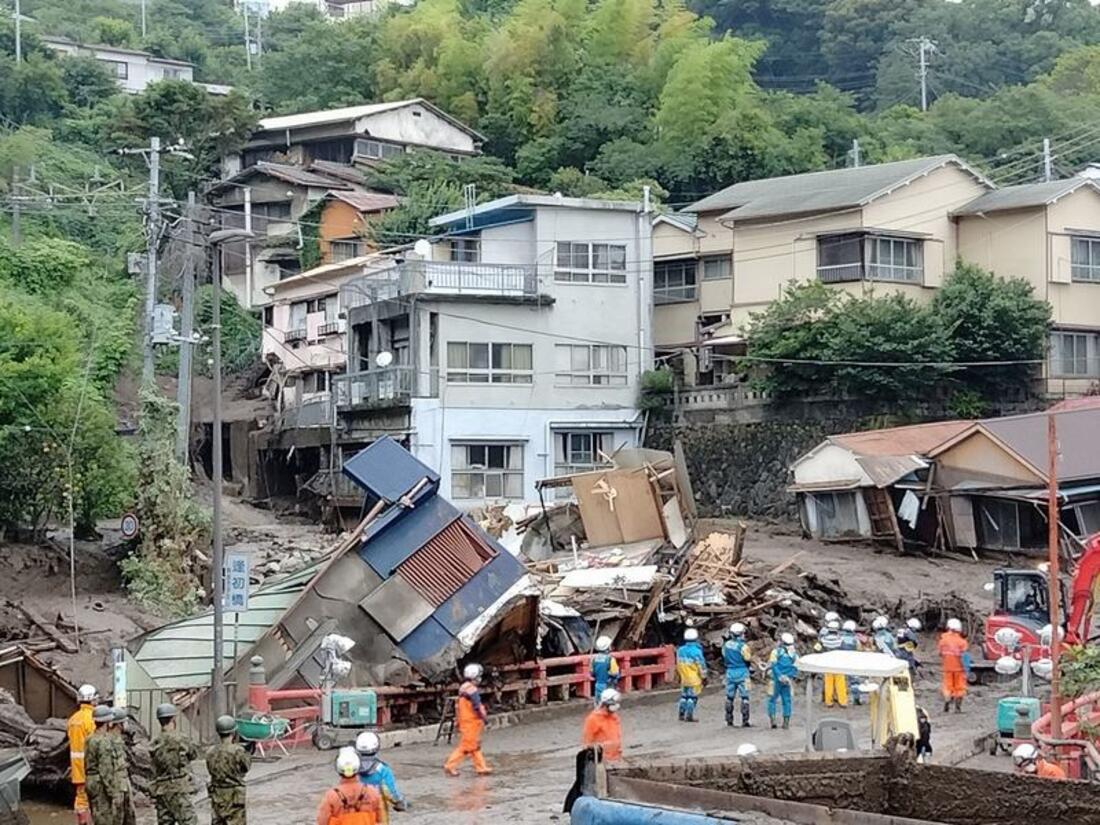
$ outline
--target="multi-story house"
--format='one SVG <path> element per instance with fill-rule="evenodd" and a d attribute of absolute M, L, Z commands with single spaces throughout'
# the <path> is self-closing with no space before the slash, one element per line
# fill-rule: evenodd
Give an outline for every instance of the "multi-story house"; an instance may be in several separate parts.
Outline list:
<path fill-rule="evenodd" d="M 348 372 L 331 381 L 338 419 L 338 456 L 336 465 L 384 433 L 394 436 L 442 476 L 441 492 L 459 504 L 471 506 L 489 500 L 536 500 L 536 479 L 600 465 L 620 446 L 637 444 L 643 419 L 637 405 L 641 373 L 652 367 L 651 221 L 642 204 L 521 194 L 506 197 L 432 220 L 439 234 L 432 242 L 420 241 L 392 266 L 344 283 L 339 300 L 348 324 Z"/>
<path fill-rule="evenodd" d="M 1100 386 L 1100 188 L 1092 178 L 1078 177 L 1064 180 L 1007 187 L 984 194 L 954 212 L 958 233 L 959 257 L 1002 275 L 1025 278 L 1032 284 L 1035 294 L 1051 304 L 1054 322 L 1047 361 L 1047 390 L 1056 395 L 1080 395 Z"/>
<path fill-rule="evenodd" d="M 158 57 L 147 51 L 97 44 L 83 44 L 65 37 L 44 36 L 39 39 L 48 48 L 62 55 L 92 57 L 105 65 L 114 75 L 121 90 L 131 94 L 141 93 L 152 83 L 163 80 L 178 80 L 194 83 L 194 66 L 190 62 Z M 212 94 L 227 94 L 231 88 L 223 85 L 198 83 Z"/>
<path fill-rule="evenodd" d="M 481 136 L 421 98 L 262 119 L 242 150 L 222 157 L 223 179 L 208 189 L 206 197 L 226 227 L 247 228 L 259 236 L 257 242 L 226 244 L 223 256 L 223 275 L 227 287 L 245 307 L 263 307 L 270 301 L 269 288 L 280 280 L 301 272 L 302 247 L 314 234 L 319 237 L 322 263 L 353 257 L 370 251 L 364 240 L 371 217 L 396 205 L 394 196 L 371 190 L 361 169 L 389 157 L 419 148 L 444 152 L 457 159 L 478 154 Z"/>
<path fill-rule="evenodd" d="M 687 383 L 721 383 L 724 355 L 738 352 L 742 328 L 752 315 L 778 298 L 787 282 L 815 279 L 855 294 L 895 291 L 926 301 L 953 266 L 959 251 L 953 212 L 991 189 L 993 184 L 957 157 L 945 155 L 876 165 L 743 182 L 717 192 L 654 224 L 655 339 L 658 350 L 685 351 L 683 370 Z"/>

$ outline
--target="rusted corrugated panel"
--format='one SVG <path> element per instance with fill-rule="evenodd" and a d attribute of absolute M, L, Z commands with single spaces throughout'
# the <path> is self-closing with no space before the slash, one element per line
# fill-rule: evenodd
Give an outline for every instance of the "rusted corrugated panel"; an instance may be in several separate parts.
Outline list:
<path fill-rule="evenodd" d="M 464 585 L 493 555 L 491 549 L 459 518 L 449 525 L 397 567 L 397 573 L 420 595 L 437 607 Z"/>

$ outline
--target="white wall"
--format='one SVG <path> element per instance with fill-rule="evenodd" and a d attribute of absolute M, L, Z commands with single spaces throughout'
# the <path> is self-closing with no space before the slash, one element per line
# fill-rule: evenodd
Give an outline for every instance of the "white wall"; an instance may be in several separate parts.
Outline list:
<path fill-rule="evenodd" d="M 442 150 L 471 154 L 477 151 L 473 137 L 427 108 L 417 105 L 412 105 L 371 115 L 361 118 L 356 124 L 355 132 L 386 141 L 426 146 Z"/>
<path fill-rule="evenodd" d="M 571 428 L 588 431 L 598 424 L 600 432 L 611 432 L 615 448 L 622 445 L 637 446 L 640 418 L 635 410 L 610 411 L 543 408 L 510 409 L 492 408 L 454 408 L 443 399 L 415 399 L 413 403 L 412 426 L 412 451 L 414 456 L 441 474 L 441 493 L 451 499 L 451 445 L 456 442 L 515 443 L 523 444 L 524 501 L 534 502 L 539 500 L 534 486 L 536 480 L 554 475 L 554 456 L 553 433 Z M 471 507 L 481 502 L 473 500 L 455 499 L 456 507 Z"/>
<path fill-rule="evenodd" d="M 845 448 L 831 443 L 827 443 L 815 449 L 810 455 L 798 460 L 792 467 L 794 483 L 799 485 L 831 482 L 859 480 L 860 486 L 869 486 L 873 483 L 857 462 L 852 452 Z"/>

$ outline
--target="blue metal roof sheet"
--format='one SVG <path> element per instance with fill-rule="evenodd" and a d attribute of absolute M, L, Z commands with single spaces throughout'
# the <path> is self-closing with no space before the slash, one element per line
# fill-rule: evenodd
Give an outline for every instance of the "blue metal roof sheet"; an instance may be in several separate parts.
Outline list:
<path fill-rule="evenodd" d="M 378 439 L 347 461 L 343 467 L 344 474 L 361 487 L 377 497 L 391 502 L 396 501 L 406 494 L 425 477 L 429 479 L 431 492 L 437 489 L 440 476 L 413 456 L 391 437 L 385 436 Z"/>

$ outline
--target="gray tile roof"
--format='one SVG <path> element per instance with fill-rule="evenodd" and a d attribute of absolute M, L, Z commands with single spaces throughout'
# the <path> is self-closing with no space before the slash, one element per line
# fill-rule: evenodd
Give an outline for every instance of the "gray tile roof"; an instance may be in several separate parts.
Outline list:
<path fill-rule="evenodd" d="M 833 211 L 863 205 L 892 188 L 943 166 L 954 164 L 974 175 L 979 180 L 991 186 L 984 178 L 954 155 L 948 154 L 852 168 L 806 173 L 744 182 L 732 185 L 687 207 L 686 212 L 700 212 L 727 211 L 726 217 L 735 220 L 783 215 Z"/>
<path fill-rule="evenodd" d="M 973 215 L 997 211 L 1045 206 L 1085 185 L 1099 192 L 1100 190 L 1093 181 L 1083 178 L 1071 178 L 1067 179 L 1040 183 L 1015 185 L 991 191 L 984 194 L 954 211 L 953 215 Z"/>

